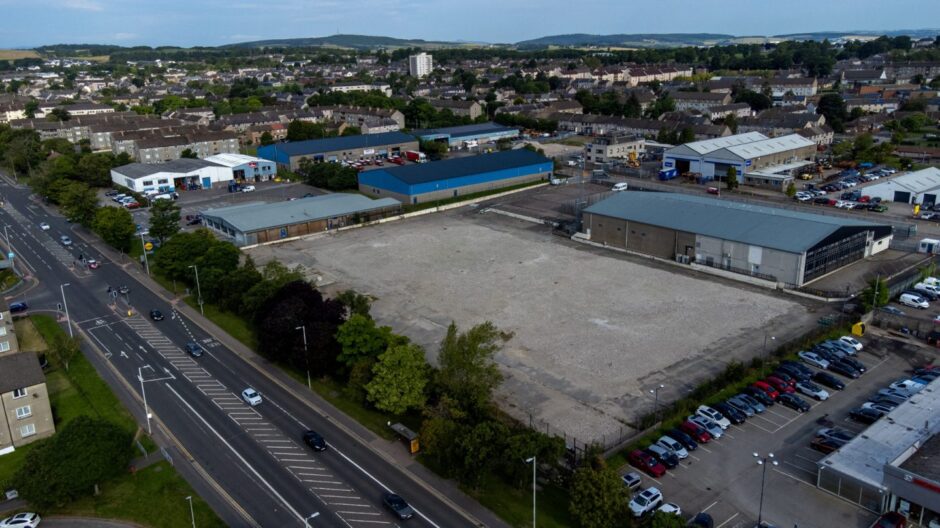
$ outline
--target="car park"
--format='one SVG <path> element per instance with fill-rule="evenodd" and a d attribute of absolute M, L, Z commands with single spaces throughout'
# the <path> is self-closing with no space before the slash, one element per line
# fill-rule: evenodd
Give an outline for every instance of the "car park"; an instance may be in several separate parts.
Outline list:
<path fill-rule="evenodd" d="M 825 454 L 831 453 L 841 448 L 844 444 L 840 442 L 827 438 L 816 437 L 811 441 L 810 446 L 813 449 L 821 452 Z"/>
<path fill-rule="evenodd" d="M 677 441 L 689 452 L 696 450 L 698 446 L 698 442 L 685 432 L 677 428 L 675 428 L 667 432 L 669 437 Z"/>
<path fill-rule="evenodd" d="M 745 416 L 750 417 L 754 416 L 755 410 L 748 404 L 738 396 L 734 396 L 726 401 L 726 404 L 732 407 L 740 412 L 745 414 Z"/>
<path fill-rule="evenodd" d="M 845 388 L 845 384 L 838 378 L 826 372 L 815 372 L 811 378 L 811 380 L 823 386 L 836 390 L 842 390 Z"/>
<path fill-rule="evenodd" d="M 735 397 L 746 403 L 753 409 L 756 414 L 760 414 L 766 411 L 766 407 L 764 404 L 748 394 L 744 393 L 740 393 Z"/>
<path fill-rule="evenodd" d="M 720 402 L 713 405 L 713 408 L 722 414 L 731 424 L 738 425 L 743 423 L 746 421 L 747 415 L 743 412 L 724 402 Z"/>
<path fill-rule="evenodd" d="M 302 438 L 303 441 L 307 446 L 316 451 L 324 451 L 328 448 L 325 439 L 318 433 L 312 430 L 308 430 L 303 433 Z"/>
<path fill-rule="evenodd" d="M 0 528 L 34 528 L 38 527 L 41 521 L 41 517 L 37 513 L 27 512 L 22 512 L 6 518 L 0 521 Z"/>
<path fill-rule="evenodd" d="M 649 454 L 641 450 L 635 450 L 628 454 L 628 460 L 631 465 L 655 478 L 660 477 L 666 473 L 666 467 Z"/>
<path fill-rule="evenodd" d="M 641 477 L 638 473 L 634 472 L 629 472 L 620 477 L 626 488 L 631 491 L 634 491 L 640 487 L 642 481 Z"/>
<path fill-rule="evenodd" d="M 731 426 L 731 421 L 720 413 L 719 411 L 708 406 L 701 405 L 697 408 L 696 413 L 698 416 L 702 416 L 718 424 L 722 429 L 726 429 Z"/>
<path fill-rule="evenodd" d="M 751 397 L 767 407 L 773 406 L 775 402 L 775 399 L 778 394 L 775 390 L 764 382 L 759 381 L 752 384 L 752 385 L 744 389 L 744 392 Z"/>
<path fill-rule="evenodd" d="M 685 433 L 695 440 L 694 441 L 700 444 L 708 443 L 712 439 L 711 436 L 705 428 L 696 423 L 686 420 L 679 427 L 680 431 Z"/>
<path fill-rule="evenodd" d="M 673 469 L 679 465 L 679 458 L 669 450 L 656 444 L 652 444 L 645 449 L 645 452 L 653 457 L 668 469 Z"/>
<path fill-rule="evenodd" d="M 819 401 L 826 401 L 830 396 L 828 392 L 812 382 L 801 382 L 797 382 L 796 390 Z"/>
<path fill-rule="evenodd" d="M 164 316 L 160 310 L 156 309 L 152 309 L 149 313 L 150 319 L 154 321 L 160 321 L 164 320 Z"/>
<path fill-rule="evenodd" d="M 800 412 L 807 412 L 811 407 L 807 402 L 794 394 L 785 393 L 778 396 L 777 402 L 787 407 Z"/>
<path fill-rule="evenodd" d="M 682 444 L 669 436 L 664 435 L 657 440 L 656 444 L 661 447 L 669 451 L 679 459 L 684 459 L 689 456 L 688 452 Z"/>
<path fill-rule="evenodd" d="M 885 413 L 876 409 L 864 407 L 860 407 L 849 412 L 849 418 L 857 422 L 868 425 L 873 423 L 882 417 Z"/>
<path fill-rule="evenodd" d="M 663 500 L 662 494 L 655 486 L 644 490 L 633 497 L 629 504 L 629 509 L 634 517 L 641 517 L 646 514 L 653 511 L 660 506 Z"/>
<path fill-rule="evenodd" d="M 404 499 L 398 495 L 393 493 L 387 493 L 383 495 L 383 504 L 397 517 L 401 520 L 406 520 L 411 519 L 414 515 L 414 511 Z"/>
<path fill-rule="evenodd" d="M 245 402 L 252 406 L 259 405 L 262 401 L 261 395 L 250 386 L 242 391 L 242 397 Z"/>
<path fill-rule="evenodd" d="M 705 429 L 713 439 L 720 439 L 723 435 L 723 429 L 719 424 L 704 416 L 700 415 L 692 415 L 687 418 L 690 421 L 697 424 Z"/>

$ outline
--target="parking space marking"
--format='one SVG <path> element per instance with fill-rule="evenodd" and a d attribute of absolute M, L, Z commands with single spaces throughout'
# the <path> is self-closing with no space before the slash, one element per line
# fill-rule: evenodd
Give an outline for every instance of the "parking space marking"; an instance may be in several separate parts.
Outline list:
<path fill-rule="evenodd" d="M 721 528 L 730 522 L 737 517 L 738 517 L 739 513 L 737 512 L 725 521 L 717 526 L 717 528 Z"/>

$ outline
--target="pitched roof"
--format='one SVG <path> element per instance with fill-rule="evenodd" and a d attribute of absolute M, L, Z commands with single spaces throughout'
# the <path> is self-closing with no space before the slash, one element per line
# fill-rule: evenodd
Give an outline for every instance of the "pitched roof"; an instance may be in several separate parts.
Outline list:
<path fill-rule="evenodd" d="M 221 167 L 222 165 L 201 159 L 182 158 L 160 163 L 147 164 L 141 163 L 133 163 L 112 169 L 123 176 L 136 179 L 163 172 L 176 173 L 189 173 L 201 168 L 214 166 Z"/>
<path fill-rule="evenodd" d="M 783 136 L 730 146 L 711 153 L 713 155 L 717 155 L 721 151 L 728 152 L 743 159 L 751 159 L 755 158 L 812 146 L 815 146 L 815 142 L 809 140 L 795 133 Z"/>
<path fill-rule="evenodd" d="M 407 165 L 387 168 L 372 172 L 383 171 L 406 184 L 413 185 L 434 181 L 450 179 L 481 173 L 517 168 L 546 163 L 551 163 L 551 160 L 526 148 L 451 159 L 428 163 Z"/>
<path fill-rule="evenodd" d="M 37 356 L 35 352 L 25 351 L 6 355 L 0 355 L 0 395 L 17 389 L 37 385 L 45 382 L 45 378 Z"/>
<path fill-rule="evenodd" d="M 768 137 L 758 132 L 749 132 L 745 133 L 728 136 L 685 143 L 680 147 L 687 147 L 700 155 L 704 155 L 720 149 L 737 145 L 759 141 L 768 139 Z"/>
<path fill-rule="evenodd" d="M 814 214 L 685 194 L 649 192 L 620 192 L 587 208 L 586 212 L 728 240 L 795 253 L 803 253 L 842 227 L 887 227 L 848 218 Z"/>
<path fill-rule="evenodd" d="M 248 232 L 341 216 L 401 205 L 399 201 L 392 198 L 371 199 L 362 195 L 343 193 L 334 193 L 325 195 L 310 197 L 287 202 L 263 203 L 256 202 L 207 210 L 203 212 L 203 216 L 216 218 L 243 232 Z"/>
<path fill-rule="evenodd" d="M 369 134 L 328 138 L 275 144 L 276 151 L 283 152 L 290 156 L 298 156 L 351 149 L 358 149 L 366 147 L 377 147 L 418 141 L 415 137 L 398 131 L 375 134 Z"/>
<path fill-rule="evenodd" d="M 492 122 L 481 123 L 467 125 L 429 129 L 415 130 L 414 134 L 419 137 L 440 136 L 461 137 L 466 136 L 508 131 L 519 131 L 512 127 L 503 126 Z"/>

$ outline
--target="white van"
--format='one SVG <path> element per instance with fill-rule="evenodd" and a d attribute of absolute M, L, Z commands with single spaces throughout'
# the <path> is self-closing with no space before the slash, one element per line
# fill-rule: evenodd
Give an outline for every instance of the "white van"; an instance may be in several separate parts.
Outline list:
<path fill-rule="evenodd" d="M 928 277 L 921 281 L 921 283 L 936 287 L 940 287 L 940 279 L 939 279 L 935 277 Z"/>
<path fill-rule="evenodd" d="M 922 291 L 929 292 L 939 297 L 940 297 L 940 287 L 921 282 L 914 285 L 914 289 L 918 291 Z"/>
<path fill-rule="evenodd" d="M 164 200 L 173 200 L 172 196 L 168 194 L 157 194 L 157 195 L 150 197 L 151 201 Z"/>
<path fill-rule="evenodd" d="M 929 304 L 923 297 L 910 293 L 905 293 L 900 296 L 899 301 L 903 305 L 916 308 L 925 309 L 929 308 Z"/>
<path fill-rule="evenodd" d="M 147 198 L 160 194 L 160 191 L 159 191 L 155 189 L 148 189 L 143 192 L 143 193 Z"/>

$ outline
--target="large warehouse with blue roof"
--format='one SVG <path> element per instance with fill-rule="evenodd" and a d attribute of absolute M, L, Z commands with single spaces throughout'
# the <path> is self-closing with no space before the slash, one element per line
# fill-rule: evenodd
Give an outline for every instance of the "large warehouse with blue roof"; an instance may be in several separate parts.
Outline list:
<path fill-rule="evenodd" d="M 274 144 L 258 147 L 257 152 L 258 157 L 275 162 L 279 165 L 296 171 L 302 159 L 310 159 L 316 162 L 331 162 L 369 160 L 397 155 L 409 150 L 418 150 L 418 140 L 413 136 L 400 132 L 387 132 L 387 133 L 346 136 Z"/>
<path fill-rule="evenodd" d="M 553 161 L 528 149 L 520 149 L 487 154 L 456 158 L 435 162 L 386 168 L 362 172 L 359 176 L 359 190 L 368 195 L 394 198 L 406 203 L 413 204 L 445 199 L 540 180 L 550 179 L 553 171 Z"/>

